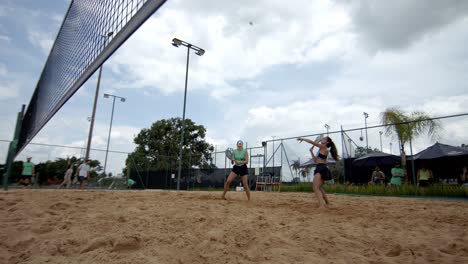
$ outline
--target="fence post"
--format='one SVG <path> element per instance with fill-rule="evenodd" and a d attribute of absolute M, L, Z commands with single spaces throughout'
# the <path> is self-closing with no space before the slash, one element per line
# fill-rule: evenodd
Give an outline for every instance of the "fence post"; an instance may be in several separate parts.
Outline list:
<path fill-rule="evenodd" d="M 16 124 L 14 133 L 13 140 L 9 145 L 9 150 L 7 156 L 7 158 L 5 164 L 5 169 L 3 177 L 3 187 L 6 192 L 8 189 L 8 185 L 9 179 L 11 176 L 12 167 L 14 159 L 16 155 L 17 148 L 22 122 L 23 117 L 25 108 L 25 105 L 23 104 L 20 112 L 18 112 Z"/>

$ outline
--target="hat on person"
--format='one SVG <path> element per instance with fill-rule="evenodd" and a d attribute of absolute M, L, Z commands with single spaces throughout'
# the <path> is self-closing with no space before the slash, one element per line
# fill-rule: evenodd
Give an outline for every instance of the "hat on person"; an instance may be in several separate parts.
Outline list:
<path fill-rule="evenodd" d="M 238 140 L 237 143 L 237 145 L 243 145 L 243 141 L 242 140 Z"/>

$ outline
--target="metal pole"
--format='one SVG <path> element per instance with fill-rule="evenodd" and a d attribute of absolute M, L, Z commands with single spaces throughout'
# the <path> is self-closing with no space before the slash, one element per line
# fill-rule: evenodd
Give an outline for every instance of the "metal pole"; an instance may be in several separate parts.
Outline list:
<path fill-rule="evenodd" d="M 275 175 L 275 152 L 276 154 L 275 145 L 275 136 L 271 137 L 273 138 L 273 157 L 272 155 L 273 163 L 273 168 L 272 177 L 276 176 Z"/>
<path fill-rule="evenodd" d="M 414 185 L 418 184 L 416 182 L 416 177 L 414 161 L 412 146 L 412 135 L 410 135 L 409 139 L 410 147 L 411 161 L 412 169 L 413 179 L 413 183 Z M 409 124 L 408 125 L 409 127 Z"/>
<path fill-rule="evenodd" d="M 346 144 L 344 136 L 343 126 L 341 124 L 341 128 L 342 146 L 342 152 L 343 170 L 343 184 L 346 183 L 346 169 L 345 156 L 345 152 Z M 350 155 L 347 156 L 350 157 Z"/>
<path fill-rule="evenodd" d="M 13 163 L 15 155 L 16 155 L 17 146 L 22 123 L 23 115 L 24 115 L 25 105 L 22 105 L 21 111 L 17 113 L 17 120 L 15 129 L 13 137 L 13 141 L 9 143 L 9 149 L 4 169 L 5 169 L 3 176 L 3 187 L 6 192 L 8 189 L 8 184 L 11 173 Z"/>
<path fill-rule="evenodd" d="M 379 131 L 380 138 L 380 142 L 381 152 L 383 152 L 382 141 L 382 136 L 383 132 L 381 131 Z"/>
<path fill-rule="evenodd" d="M 178 174 L 177 187 L 178 192 L 180 189 L 180 181 L 182 165 L 182 161 L 183 149 L 184 140 L 185 120 L 186 99 L 187 92 L 188 72 L 189 62 L 190 46 L 188 46 L 187 49 L 187 58 L 186 69 L 185 88 L 184 95 L 183 114 L 182 121 L 181 138 L 180 142 L 179 161 Z"/>
<path fill-rule="evenodd" d="M 215 145 L 214 161 L 215 166 L 217 167 L 216 159 L 217 153 L 217 145 Z"/>
<path fill-rule="evenodd" d="M 367 123 L 368 114 L 366 113 L 364 113 L 365 119 L 365 123 L 366 139 L 366 153 L 370 152 L 369 151 L 368 138 Z"/>
<path fill-rule="evenodd" d="M 94 125 L 95 116 L 98 98 L 99 93 L 100 83 L 102 72 L 102 65 L 99 69 L 98 77 L 95 95 L 92 113 L 90 123 L 90 127 L 88 137 L 87 145 L 85 155 L 85 162 L 89 159 L 89 155 L 91 144 L 92 137 Z"/>
<path fill-rule="evenodd" d="M 113 96 L 113 102 L 111 116 L 109 131 L 108 138 L 107 146 L 106 151 L 104 167 L 104 174 L 106 174 L 106 170 L 108 154 L 110 140 L 111 134 L 112 125 L 113 121 L 114 108 L 115 104 L 115 96 Z"/>
<path fill-rule="evenodd" d="M 390 147 L 390 154 L 392 154 L 392 142 L 389 143 Z"/>

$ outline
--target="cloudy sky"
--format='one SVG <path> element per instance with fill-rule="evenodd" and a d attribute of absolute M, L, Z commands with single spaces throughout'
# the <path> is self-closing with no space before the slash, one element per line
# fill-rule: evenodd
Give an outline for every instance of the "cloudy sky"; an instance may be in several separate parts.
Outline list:
<path fill-rule="evenodd" d="M 383 1 L 361 0 L 291 0 L 287 2 L 276 0 L 240 1 L 199 0 L 169 0 L 104 64 L 92 148 L 106 149 L 112 101 L 101 96 L 104 92 L 126 97 L 126 103 L 116 102 L 110 150 L 130 152 L 134 149 L 133 138 L 139 131 L 158 120 L 182 115 L 186 51 L 171 45 L 172 38 L 177 37 L 207 50 L 203 57 L 191 56 L 186 116 L 207 127 L 207 139 L 221 151 L 241 138 L 251 146 L 260 146 L 262 140 L 309 135 L 325 131 L 324 124 L 330 125 L 330 131 L 364 127 L 363 111 L 369 114 L 367 125 L 380 125 L 380 113 L 388 107 L 397 107 L 404 111 L 425 111 L 432 117 L 468 113 L 468 48 L 468 1 L 408 0 Z M 28 104 L 70 1 L 46 0 L 6 0 L 0 2 L 0 111 L 2 118 L 0 135 L 0 159 L 5 160 L 8 145 L 5 141 L 11 140 L 17 112 L 23 104 Z M 95 74 L 53 118 L 32 142 L 82 147 L 86 144 L 97 74 Z M 437 139 L 423 137 L 415 140 L 413 146 L 416 153 L 437 141 L 454 145 L 468 144 L 468 117 L 441 120 L 443 129 Z M 30 145 L 17 157 L 33 156 L 35 162 L 81 154 L 80 150 Z M 307 159 L 307 146 L 291 140 L 283 142 L 289 159 Z M 125 154 L 110 153 L 109 169 L 116 174 L 124 167 Z M 396 153 L 396 139 L 382 135 L 382 151 Z M 370 146 L 380 148 L 379 129 L 369 129 L 368 140 Z M 360 131 L 348 133 L 357 144 L 365 146 L 366 140 L 359 141 Z M 92 157 L 104 161 L 104 152 L 91 152 Z M 339 147 L 341 153 L 340 134 L 332 134 Z"/>

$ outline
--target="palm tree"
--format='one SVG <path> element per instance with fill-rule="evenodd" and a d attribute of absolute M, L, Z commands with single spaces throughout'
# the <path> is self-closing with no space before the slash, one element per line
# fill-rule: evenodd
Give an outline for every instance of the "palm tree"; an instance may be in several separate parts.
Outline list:
<path fill-rule="evenodd" d="M 296 177 L 297 177 L 298 172 L 300 168 L 300 161 L 299 159 L 297 160 L 292 160 L 292 164 L 290 165 L 293 170 L 295 171 Z"/>
<path fill-rule="evenodd" d="M 310 183 L 310 172 L 312 167 L 311 166 L 307 166 L 302 168 L 301 169 L 299 172 L 302 177 L 305 178 L 307 177 L 307 179 Z"/>
<path fill-rule="evenodd" d="M 419 111 L 415 111 L 408 114 L 395 107 L 385 109 L 385 111 L 381 113 L 381 120 L 383 125 L 388 125 L 385 129 L 386 135 L 396 135 L 399 141 L 402 167 L 405 167 L 406 163 L 406 157 L 404 147 L 405 144 L 417 137 L 423 134 L 426 134 L 434 138 L 436 138 L 441 128 L 439 122 L 430 118 L 430 116 L 423 112 Z M 395 125 L 389 125 L 394 123 Z"/>

